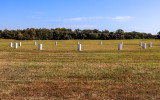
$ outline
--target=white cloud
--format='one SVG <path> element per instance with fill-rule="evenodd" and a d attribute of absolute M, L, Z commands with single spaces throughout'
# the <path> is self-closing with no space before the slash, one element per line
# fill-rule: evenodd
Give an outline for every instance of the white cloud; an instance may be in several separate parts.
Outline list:
<path fill-rule="evenodd" d="M 101 16 L 95 16 L 91 17 L 78 17 L 65 19 L 55 19 L 50 21 L 63 22 L 78 22 L 82 21 L 95 20 L 102 20 L 109 19 L 109 17 Z"/>
<path fill-rule="evenodd" d="M 66 28 L 79 29 L 89 29 L 96 28 L 96 26 L 94 25 L 57 25 L 59 26 L 55 25 L 57 26 L 52 26 L 52 29 L 54 27 L 55 28 L 59 27 L 60 28 Z"/>
<path fill-rule="evenodd" d="M 111 19 L 121 21 L 127 21 L 131 19 L 133 17 L 129 16 L 118 16 Z"/>
<path fill-rule="evenodd" d="M 96 20 L 115 20 L 124 22 L 129 20 L 133 17 L 129 16 L 119 16 L 115 17 L 111 18 L 113 17 L 103 16 L 94 16 L 90 17 L 79 17 L 64 19 L 54 19 L 50 21 L 57 22 L 77 22 L 88 21 L 93 20 L 91 21 Z"/>
<path fill-rule="evenodd" d="M 79 17 L 75 18 L 65 19 L 67 21 L 80 21 L 84 20 L 84 18 Z"/>
<path fill-rule="evenodd" d="M 74 25 L 71 27 L 76 28 L 84 28 L 82 29 L 87 28 L 95 28 L 97 26 L 93 25 Z"/>

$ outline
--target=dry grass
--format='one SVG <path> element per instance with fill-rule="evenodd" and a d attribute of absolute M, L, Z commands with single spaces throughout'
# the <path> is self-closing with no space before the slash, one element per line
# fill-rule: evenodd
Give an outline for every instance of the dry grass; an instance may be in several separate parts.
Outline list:
<path fill-rule="evenodd" d="M 82 51 L 78 53 L 77 48 L 76 41 L 72 40 L 66 41 L 58 41 L 58 46 L 53 45 L 55 41 L 37 41 L 37 44 L 42 42 L 44 51 L 38 51 L 38 46 L 34 46 L 34 41 L 21 41 L 23 46 L 16 49 L 8 47 L 10 42 L 19 42 L 14 40 L 5 40 L 1 39 L 0 42 L 0 83 L 0 99 L 32 100 L 61 99 L 82 99 L 86 100 L 90 99 L 94 100 L 111 99 L 120 100 L 118 99 L 135 100 L 142 100 L 149 99 L 156 100 L 160 99 L 160 40 L 124 40 L 123 39 L 124 44 L 122 52 L 117 50 L 118 42 L 119 44 L 122 40 L 112 40 L 104 41 L 102 46 L 98 45 L 100 41 L 96 40 L 79 40 L 82 45 Z M 138 46 L 140 41 L 148 43 L 150 42 L 154 43 L 152 48 L 142 49 L 143 48 Z"/>

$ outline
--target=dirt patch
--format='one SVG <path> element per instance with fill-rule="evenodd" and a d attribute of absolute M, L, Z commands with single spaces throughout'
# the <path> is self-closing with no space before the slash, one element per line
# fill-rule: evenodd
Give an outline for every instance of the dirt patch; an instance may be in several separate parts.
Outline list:
<path fill-rule="evenodd" d="M 73 100 L 82 99 L 86 100 L 90 99 L 91 100 L 110 99 L 116 99 L 137 100 L 142 100 L 147 98 L 145 97 L 143 97 L 143 93 L 146 93 L 147 91 L 143 91 L 143 90 L 147 90 L 147 87 L 139 85 L 131 86 L 129 86 L 117 83 L 103 83 L 105 84 L 94 82 L 45 82 L 35 83 L 29 82 L 31 83 L 19 83 L 15 86 L 17 87 L 13 89 L 13 91 L 8 94 L 5 94 L 1 95 L 1 99 L 9 99 L 24 100 L 28 99 L 32 100 L 39 99 L 37 100 L 50 99 L 68 99 Z M 150 98 L 154 98 L 157 99 L 160 97 L 159 95 L 154 93 L 150 93 L 149 90 L 148 90 L 148 94 L 150 94 Z M 159 91 L 158 87 L 154 86 L 148 88 L 157 88 L 156 91 L 159 92 Z"/>

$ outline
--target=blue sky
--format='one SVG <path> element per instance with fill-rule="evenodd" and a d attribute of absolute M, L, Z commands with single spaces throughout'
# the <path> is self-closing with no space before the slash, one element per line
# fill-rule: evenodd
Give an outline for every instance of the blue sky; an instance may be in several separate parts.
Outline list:
<path fill-rule="evenodd" d="M 110 31 L 114 31 L 118 29 L 122 29 L 125 31 L 134 31 L 145 32 L 155 34 L 159 31 L 160 31 L 160 0 L 0 0 L 0 29 L 2 30 L 7 28 L 8 29 L 14 29 L 37 28 L 51 28 L 62 27 L 74 29 L 97 29 L 102 30 L 107 29 Z"/>

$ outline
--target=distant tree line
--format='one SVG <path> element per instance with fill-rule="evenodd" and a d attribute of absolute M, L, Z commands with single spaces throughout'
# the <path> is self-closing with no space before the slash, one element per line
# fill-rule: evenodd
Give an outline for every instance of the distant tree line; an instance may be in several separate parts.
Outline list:
<path fill-rule="evenodd" d="M 6 29 L 2 31 L 1 29 L 0 32 L 0 38 L 7 39 L 25 40 L 63 40 L 80 39 L 93 39 L 97 40 L 100 39 L 104 40 L 123 39 L 160 39 L 160 33 L 159 31 L 157 35 L 153 35 L 150 33 L 142 33 L 134 31 L 132 32 L 125 32 L 121 29 L 119 29 L 114 32 L 110 32 L 107 30 L 100 31 L 100 30 L 95 29 L 91 30 L 87 29 L 83 30 L 77 29 L 73 30 L 64 28 L 48 29 L 42 28 L 44 29 L 27 28 L 29 29 L 19 30 L 8 30 Z"/>

